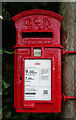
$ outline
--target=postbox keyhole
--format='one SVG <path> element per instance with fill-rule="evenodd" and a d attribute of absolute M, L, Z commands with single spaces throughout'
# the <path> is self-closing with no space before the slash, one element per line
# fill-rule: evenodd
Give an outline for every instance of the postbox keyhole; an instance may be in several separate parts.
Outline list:
<path fill-rule="evenodd" d="M 20 80 L 22 80 L 22 77 L 20 77 Z"/>

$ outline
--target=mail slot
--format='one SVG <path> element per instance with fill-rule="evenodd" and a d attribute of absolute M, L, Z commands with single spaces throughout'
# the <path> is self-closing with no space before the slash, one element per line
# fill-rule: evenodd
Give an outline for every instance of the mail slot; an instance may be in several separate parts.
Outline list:
<path fill-rule="evenodd" d="M 44 113 L 56 113 L 61 112 L 61 101 L 62 97 L 61 92 L 61 53 L 62 47 L 60 43 L 60 30 L 62 18 L 61 16 L 53 12 L 45 10 L 28 10 L 30 11 L 25 11 L 21 13 L 20 13 L 12 18 L 15 22 L 16 32 L 16 44 L 14 48 L 14 107 L 17 113 L 18 112 L 25 112 Z"/>

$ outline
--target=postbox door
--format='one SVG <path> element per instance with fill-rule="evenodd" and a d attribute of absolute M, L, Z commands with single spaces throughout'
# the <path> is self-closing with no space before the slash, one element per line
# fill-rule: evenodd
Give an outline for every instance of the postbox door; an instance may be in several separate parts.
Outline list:
<path fill-rule="evenodd" d="M 44 57 L 27 57 L 23 56 L 22 59 L 22 74 L 23 72 L 22 81 L 22 100 L 23 108 L 27 109 L 28 110 L 27 108 L 29 108 L 29 112 L 35 111 L 36 112 L 42 111 L 43 108 L 45 109 L 43 111 L 57 111 L 56 107 L 58 107 L 60 112 L 61 108 L 61 77 L 60 79 L 61 75 L 61 58 L 60 53 L 61 55 L 61 50 L 57 48 L 45 48 L 44 55 L 45 53 Z M 49 109 L 47 110 L 47 105 Z"/>

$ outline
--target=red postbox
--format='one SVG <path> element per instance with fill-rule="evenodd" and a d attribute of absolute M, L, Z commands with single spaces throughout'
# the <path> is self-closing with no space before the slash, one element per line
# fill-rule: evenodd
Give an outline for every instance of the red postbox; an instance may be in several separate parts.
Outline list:
<path fill-rule="evenodd" d="M 14 58 L 14 106 L 16 110 L 16 112 L 37 112 L 56 113 L 61 112 L 61 102 L 62 98 L 61 91 L 61 53 L 62 47 L 60 44 L 60 30 L 62 18 L 63 17 L 53 12 L 45 10 L 29 10 L 31 11 L 27 11 L 20 13 L 12 18 L 15 22 L 16 32 L 16 45 L 14 48 L 14 53 L 15 51 Z"/>

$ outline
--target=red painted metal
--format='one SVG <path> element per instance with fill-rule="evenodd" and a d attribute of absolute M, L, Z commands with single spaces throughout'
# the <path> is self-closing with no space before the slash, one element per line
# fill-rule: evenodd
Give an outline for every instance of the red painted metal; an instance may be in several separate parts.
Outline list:
<path fill-rule="evenodd" d="M 66 99 L 76 99 L 76 97 L 74 96 L 68 96 L 64 95 L 64 92 L 62 95 L 63 101 L 64 103 Z"/>
<path fill-rule="evenodd" d="M 63 17 L 53 12 L 45 10 L 31 10 L 29 11 L 25 11 L 21 13 L 20 13 L 12 18 L 15 22 L 16 32 L 16 46 L 14 47 L 15 51 L 14 60 L 14 105 L 16 112 L 36 112 L 40 113 L 41 112 L 51 113 L 56 113 L 61 112 L 61 101 L 62 97 L 61 92 L 61 51 L 63 47 L 60 44 L 60 30 L 62 18 Z M 47 100 L 24 100 L 24 87 L 25 83 L 24 76 L 24 66 L 25 68 L 24 61 L 27 59 L 51 59 L 51 100 L 45 101 Z M 49 32 L 53 35 L 50 37 L 25 37 L 24 38 L 23 33 L 34 33 L 32 32 L 37 32 L 38 34 L 41 32 Z M 34 47 L 41 47 L 41 56 L 37 57 L 34 56 Z"/>
<path fill-rule="evenodd" d="M 17 113 L 18 112 L 32 112 L 39 113 L 43 112 L 48 113 L 56 113 L 61 112 L 61 104 L 62 98 L 64 102 L 65 100 L 66 99 L 76 99 L 76 97 L 67 97 L 67 96 L 63 94 L 61 96 L 61 52 L 62 54 L 63 55 L 69 53 L 76 53 L 76 51 L 64 51 L 63 48 L 60 43 L 60 29 L 62 18 L 63 17 L 53 12 L 45 10 L 31 10 L 29 11 L 25 11 L 21 13 L 20 13 L 12 18 L 15 22 L 16 32 L 16 44 L 14 48 L 14 70 L 14 107 Z M 24 74 L 25 74 L 24 70 L 25 66 L 24 61 L 28 59 L 30 60 L 33 59 L 51 59 L 51 100 L 45 101 L 47 100 L 25 100 L 24 97 L 24 89 L 25 83 Z M 33 33 L 35 32 L 39 34 L 39 33 L 44 32 L 44 34 L 48 32 L 52 34 L 51 35 L 50 37 L 25 37 L 24 38 L 23 33 Z M 41 56 L 38 57 L 34 56 L 34 48 L 37 48 L 41 48 Z"/>
<path fill-rule="evenodd" d="M 76 51 L 64 51 L 62 48 L 62 52 L 63 56 L 65 54 L 76 54 Z"/>
<path fill-rule="evenodd" d="M 44 53 L 43 58 L 42 56 L 40 57 L 33 57 L 29 56 L 31 57 L 26 57 L 25 54 L 22 58 L 22 71 L 23 69 L 22 73 L 24 73 L 24 60 L 29 59 L 51 59 L 52 61 L 52 71 L 51 69 L 52 73 L 51 72 L 52 76 L 52 80 L 51 85 L 52 83 L 52 89 L 51 87 L 52 91 L 52 100 L 50 101 L 46 101 L 38 100 L 40 101 L 36 100 L 32 101 L 25 101 L 24 98 L 24 74 L 23 74 L 22 89 L 23 92 L 22 97 L 23 108 L 26 108 L 25 111 L 26 112 L 49 112 L 47 113 L 54 112 L 60 112 L 61 110 L 61 62 L 59 62 L 61 58 L 61 50 L 57 48 L 53 49 L 54 48 L 45 48 L 45 50 L 41 53 Z M 29 107 L 29 102 L 30 102 L 31 105 Z M 59 86 L 57 89 L 56 85 Z M 57 72 L 58 74 L 58 75 L 56 74 Z M 26 109 L 28 108 L 30 108 L 30 109 Z M 59 74 L 59 79 L 58 77 Z M 58 82 L 57 80 L 58 78 Z M 35 109 L 32 109 L 33 108 Z M 18 112 L 18 109 L 17 110 Z"/>
<path fill-rule="evenodd" d="M 45 10 L 38 9 L 34 10 L 26 11 L 20 13 L 13 17 L 12 18 L 15 22 L 22 18 L 26 16 L 33 15 L 40 15 L 38 14 L 43 15 L 44 15 L 52 17 L 60 21 L 61 22 L 63 18 L 63 17 L 58 14 L 55 13 L 51 11 Z"/>
<path fill-rule="evenodd" d="M 41 47 L 39 46 L 44 47 L 61 47 L 60 42 L 60 29 L 62 17 L 59 15 L 55 13 L 45 10 L 29 10 L 31 11 L 26 11 L 21 13 L 17 15 L 12 18 L 15 22 L 16 32 L 16 46 L 29 47 L 31 47 L 31 43 L 33 47 Z M 26 33 L 31 32 L 29 33 L 34 32 L 48 32 L 52 33 L 52 37 L 46 38 L 46 36 L 43 40 L 43 38 L 29 38 L 23 37 L 23 33 L 25 32 Z"/>

